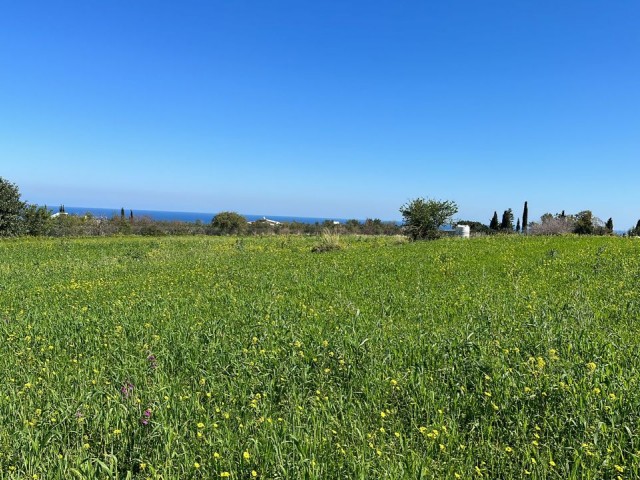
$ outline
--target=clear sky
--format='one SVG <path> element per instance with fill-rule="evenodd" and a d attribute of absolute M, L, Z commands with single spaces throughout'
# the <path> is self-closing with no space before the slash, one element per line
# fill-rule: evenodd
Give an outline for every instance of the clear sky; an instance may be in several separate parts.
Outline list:
<path fill-rule="evenodd" d="M 398 207 L 416 196 L 457 201 L 459 218 L 489 222 L 493 212 L 513 208 L 517 218 L 528 199 L 531 221 L 548 212 L 591 210 L 603 220 L 613 216 L 615 229 L 627 229 L 640 219 L 640 2 L 589 0 L 292 1 L 140 0 L 19 0 L 0 3 L 0 176 L 18 184 L 25 200 L 38 204 L 212 212 L 227 210 L 253 214 L 399 219 Z"/>

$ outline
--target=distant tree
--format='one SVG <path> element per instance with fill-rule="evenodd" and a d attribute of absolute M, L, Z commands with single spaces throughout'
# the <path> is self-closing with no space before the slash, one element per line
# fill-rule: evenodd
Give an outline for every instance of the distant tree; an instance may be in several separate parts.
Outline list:
<path fill-rule="evenodd" d="M 500 226 L 500 230 L 508 232 L 512 232 L 514 227 L 513 222 L 513 214 L 512 209 L 509 208 L 503 212 L 502 220 Z"/>
<path fill-rule="evenodd" d="M 528 229 L 528 203 L 529 202 L 525 201 L 524 206 L 522 218 L 522 232 L 526 234 Z"/>
<path fill-rule="evenodd" d="M 359 220 L 355 219 L 350 219 L 345 222 L 345 227 L 348 233 L 358 233 L 361 229 L 361 224 Z"/>
<path fill-rule="evenodd" d="M 27 235 L 38 236 L 42 236 L 49 235 L 51 230 L 51 211 L 45 206 L 40 206 L 33 204 L 29 204 L 24 208 L 23 215 L 25 225 L 25 232 Z"/>
<path fill-rule="evenodd" d="M 590 235 L 594 233 L 594 218 L 592 212 L 587 210 L 581 212 L 576 215 L 576 221 L 574 227 L 574 233 L 582 235 Z"/>
<path fill-rule="evenodd" d="M 548 223 L 554 219 L 554 215 L 552 214 L 547 212 L 542 215 L 540 220 L 542 224 Z"/>
<path fill-rule="evenodd" d="M 125 219 L 125 211 L 123 207 L 122 206 L 120 213 L 120 217 L 121 221 L 124 221 Z"/>
<path fill-rule="evenodd" d="M 400 235 L 402 232 L 402 228 L 397 222 L 391 221 L 386 221 L 384 222 L 383 223 L 383 234 L 386 235 Z"/>
<path fill-rule="evenodd" d="M 417 198 L 405 204 L 400 207 L 400 212 L 403 216 L 404 222 L 403 228 L 407 235 L 413 240 L 430 239 L 428 240 L 439 238 L 440 235 L 439 228 L 447 222 L 458 210 L 457 204 L 452 201 L 442 201 L 431 199 Z"/>
<path fill-rule="evenodd" d="M 497 231 L 500 227 L 499 221 L 498 220 L 498 216 L 496 211 L 494 211 L 494 213 L 489 225 L 489 228 L 494 231 Z"/>
<path fill-rule="evenodd" d="M 16 236 L 22 234 L 24 230 L 23 213 L 26 204 L 21 200 L 21 196 L 18 187 L 14 184 L 0 177 L 0 236 Z"/>
<path fill-rule="evenodd" d="M 276 232 L 274 226 L 269 223 L 266 219 L 259 219 L 247 225 L 247 233 L 254 235 L 262 235 Z"/>
<path fill-rule="evenodd" d="M 518 234 L 521 230 L 520 218 L 518 218 L 517 221 L 516 227 L 516 231 Z"/>
<path fill-rule="evenodd" d="M 211 221 L 211 232 L 218 235 L 241 235 L 247 232 L 248 224 L 246 218 L 237 213 L 227 211 L 218 213 Z"/>
<path fill-rule="evenodd" d="M 558 215 L 554 215 L 550 213 L 546 213 L 541 216 L 540 223 L 531 222 L 528 226 L 528 234 L 533 235 L 558 235 L 567 234 L 573 232 L 576 219 L 572 216 L 567 216 L 562 214 Z"/>
<path fill-rule="evenodd" d="M 613 231 L 614 227 L 612 218 L 610 217 L 607 221 L 605 225 L 605 228 L 609 234 L 613 233 Z"/>
<path fill-rule="evenodd" d="M 373 219 L 367 218 L 362 226 L 362 233 L 368 235 L 379 235 L 383 234 L 384 230 L 384 226 L 381 220 L 377 218 Z"/>
<path fill-rule="evenodd" d="M 64 204 L 61 204 L 59 208 L 59 213 L 66 213 L 65 210 Z"/>
<path fill-rule="evenodd" d="M 133 223 L 134 217 L 134 215 L 132 210 L 130 210 L 129 220 L 131 224 L 132 221 Z"/>
<path fill-rule="evenodd" d="M 638 220 L 636 226 L 628 231 L 628 235 L 631 236 L 640 236 L 640 220 Z"/>

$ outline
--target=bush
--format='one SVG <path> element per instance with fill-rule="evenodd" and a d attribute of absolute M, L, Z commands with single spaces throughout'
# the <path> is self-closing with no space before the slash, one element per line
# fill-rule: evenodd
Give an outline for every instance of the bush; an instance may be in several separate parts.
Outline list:
<path fill-rule="evenodd" d="M 340 241 L 340 237 L 338 233 L 325 228 L 323 232 L 319 242 L 312 248 L 312 252 L 319 253 L 331 251 L 343 249 Z"/>
<path fill-rule="evenodd" d="M 235 212 L 227 212 L 218 213 L 212 220 L 210 228 L 211 233 L 215 235 L 241 235 L 247 232 L 248 224 L 247 219 Z"/>

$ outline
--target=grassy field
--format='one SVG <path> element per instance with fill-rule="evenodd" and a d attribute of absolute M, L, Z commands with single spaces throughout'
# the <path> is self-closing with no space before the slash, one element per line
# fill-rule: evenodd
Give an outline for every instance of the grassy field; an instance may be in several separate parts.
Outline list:
<path fill-rule="evenodd" d="M 523 238 L 511 237 L 406 244 L 391 238 L 343 238 L 343 250 L 311 254 L 316 238 L 120 238 L 64 240 L 7 240 L 0 244 L 0 478 L 171 478 L 292 479 L 545 478 L 623 479 L 640 478 L 640 242 L 621 238 Z"/>

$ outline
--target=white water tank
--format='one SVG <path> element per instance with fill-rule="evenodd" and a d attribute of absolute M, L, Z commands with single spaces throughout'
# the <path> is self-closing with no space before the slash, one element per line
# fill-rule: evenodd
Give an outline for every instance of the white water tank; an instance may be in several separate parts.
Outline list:
<path fill-rule="evenodd" d="M 463 238 L 470 238 L 470 226 L 468 225 L 457 225 L 456 227 L 456 231 L 457 235 Z"/>

